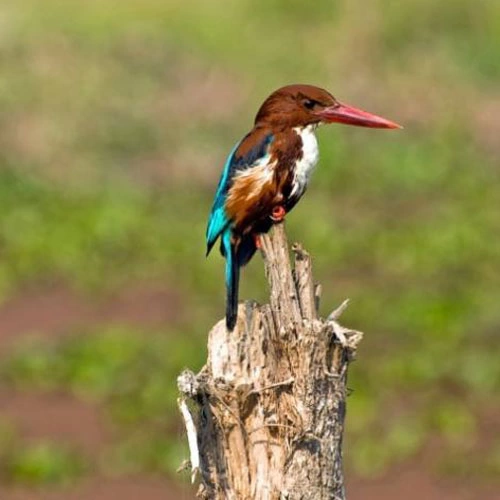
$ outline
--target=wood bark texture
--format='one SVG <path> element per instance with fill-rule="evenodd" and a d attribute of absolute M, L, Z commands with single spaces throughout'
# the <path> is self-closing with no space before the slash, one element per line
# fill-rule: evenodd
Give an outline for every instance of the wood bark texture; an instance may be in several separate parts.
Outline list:
<path fill-rule="evenodd" d="M 342 448 L 347 390 L 346 384 L 348 363 L 353 357 L 363 334 L 340 326 L 337 320 L 347 305 L 347 300 L 326 319 L 319 319 L 318 312 L 320 287 L 314 285 L 310 257 L 299 244 L 293 245 L 294 265 L 292 269 L 284 224 L 277 224 L 269 234 L 262 236 L 262 252 L 270 288 L 270 304 L 262 305 L 250 302 L 240 304 L 238 322 L 233 332 L 227 332 L 223 319 L 213 327 L 209 335 L 207 363 L 197 375 L 187 369 L 177 378 L 180 391 L 179 405 L 187 427 L 193 476 L 200 474 L 199 498 L 213 500 L 268 500 L 281 499 L 300 500 L 345 499 L 342 459 Z"/>

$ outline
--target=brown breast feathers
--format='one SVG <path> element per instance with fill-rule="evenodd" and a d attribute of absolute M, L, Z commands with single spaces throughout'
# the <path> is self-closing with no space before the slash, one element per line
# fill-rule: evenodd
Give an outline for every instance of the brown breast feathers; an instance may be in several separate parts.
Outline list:
<path fill-rule="evenodd" d="M 296 161 L 302 157 L 302 142 L 300 137 L 293 129 L 274 133 L 269 153 L 261 159 L 256 161 L 252 167 L 236 171 L 229 189 L 226 204 L 226 212 L 233 224 L 233 230 L 241 235 L 249 233 L 265 219 L 269 217 L 274 207 L 278 205 L 285 205 L 291 192 Z M 262 132 L 255 130 L 241 143 L 238 153 L 243 154 L 252 147 L 252 143 L 256 140 L 255 131 L 261 136 Z"/>

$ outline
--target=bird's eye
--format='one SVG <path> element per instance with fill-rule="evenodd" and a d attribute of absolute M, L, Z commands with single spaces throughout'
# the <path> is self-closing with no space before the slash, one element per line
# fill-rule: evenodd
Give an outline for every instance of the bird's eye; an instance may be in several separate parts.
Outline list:
<path fill-rule="evenodd" d="M 303 106 L 310 110 L 311 110 L 318 104 L 317 101 L 311 99 L 307 99 L 303 101 Z"/>

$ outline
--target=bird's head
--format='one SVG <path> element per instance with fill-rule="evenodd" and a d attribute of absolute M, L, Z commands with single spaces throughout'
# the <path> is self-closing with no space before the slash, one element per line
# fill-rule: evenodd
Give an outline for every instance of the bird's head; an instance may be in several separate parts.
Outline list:
<path fill-rule="evenodd" d="M 273 92 L 264 102 L 256 115 L 255 124 L 281 128 L 292 127 L 303 127 L 309 125 L 318 125 L 324 123 L 340 123 L 365 127 L 391 129 L 402 128 L 400 125 L 381 117 L 338 102 L 330 93 L 323 89 L 314 86 L 301 84 L 296 84 L 283 87 Z"/>

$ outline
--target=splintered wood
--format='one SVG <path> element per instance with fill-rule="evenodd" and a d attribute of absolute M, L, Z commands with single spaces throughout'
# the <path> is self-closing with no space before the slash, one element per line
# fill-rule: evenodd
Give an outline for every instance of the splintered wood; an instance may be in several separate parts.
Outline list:
<path fill-rule="evenodd" d="M 337 321 L 347 304 L 342 304 L 324 320 L 318 318 L 319 287 L 314 285 L 309 254 L 297 243 L 292 248 L 295 263 L 293 271 L 283 224 L 277 224 L 269 235 L 262 236 L 262 252 L 270 288 L 270 304 L 260 305 L 250 302 L 240 305 L 237 326 L 233 332 L 227 332 L 223 319 L 209 333 L 207 363 L 197 375 L 187 370 L 179 376 L 178 383 L 181 394 L 179 405 L 186 425 L 191 456 L 190 461 L 193 478 L 199 472 L 200 477 L 199 498 L 214 500 L 268 500 L 281 499 L 300 500 L 345 499 L 342 459 L 342 440 L 345 416 L 347 367 L 362 337 L 362 333 L 342 327 Z"/>

